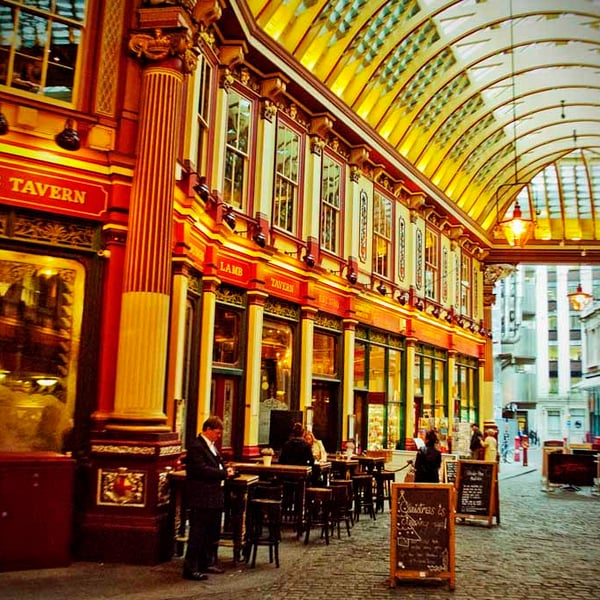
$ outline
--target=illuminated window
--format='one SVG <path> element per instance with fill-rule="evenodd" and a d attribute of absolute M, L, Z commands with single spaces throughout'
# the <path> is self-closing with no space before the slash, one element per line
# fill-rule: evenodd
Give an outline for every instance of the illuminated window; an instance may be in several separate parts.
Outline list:
<path fill-rule="evenodd" d="M 392 201 L 381 194 L 375 193 L 374 200 L 373 227 L 373 264 L 372 269 L 374 273 L 389 279 L 391 272 L 392 242 Z"/>
<path fill-rule="evenodd" d="M 439 236 L 433 231 L 426 229 L 425 234 L 425 296 L 432 300 L 438 300 L 439 276 Z"/>
<path fill-rule="evenodd" d="M 284 124 L 279 122 L 277 132 L 276 163 L 275 186 L 273 214 L 273 225 L 291 233 L 295 233 L 297 221 L 300 150 L 300 136 Z"/>
<path fill-rule="evenodd" d="M 200 174 L 205 174 L 205 165 L 207 165 L 209 133 L 212 117 L 210 109 L 211 105 L 211 96 L 213 72 L 210 64 L 204 56 L 200 54 L 196 71 L 196 91 L 197 97 L 196 104 L 197 108 L 196 117 L 196 125 L 197 129 L 195 136 L 197 141 L 196 160 L 197 169 Z"/>
<path fill-rule="evenodd" d="M 72 423 L 76 399 L 77 369 L 84 297 L 85 272 L 78 261 L 28 254 L 0 251 L 0 451 L 60 451 L 64 449 L 63 443 Z"/>
<path fill-rule="evenodd" d="M 223 191 L 223 201 L 237 208 L 243 208 L 248 169 L 251 128 L 252 124 L 252 102 L 235 91 L 230 91 L 228 95 L 228 104 L 224 184 Z"/>
<path fill-rule="evenodd" d="M 326 250 L 336 254 L 339 253 L 340 239 L 340 216 L 341 202 L 340 200 L 342 192 L 341 187 L 341 165 L 326 155 L 323 160 L 321 188 L 321 247 Z"/>
<path fill-rule="evenodd" d="M 41 96 L 72 102 L 74 87 L 79 75 L 80 52 L 86 8 L 86 0 L 44 0 L 37 2 L 20 2 L 15 0 L 2 2 L 0 9 L 0 84 Z"/>

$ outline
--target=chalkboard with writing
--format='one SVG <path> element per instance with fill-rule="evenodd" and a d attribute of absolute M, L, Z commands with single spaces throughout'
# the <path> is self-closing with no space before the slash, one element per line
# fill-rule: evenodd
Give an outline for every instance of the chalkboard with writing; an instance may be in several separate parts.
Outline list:
<path fill-rule="evenodd" d="M 442 465 L 443 469 L 443 481 L 446 483 L 454 483 L 456 479 L 457 471 L 457 465 L 458 461 L 453 457 L 451 458 L 443 457 L 443 461 Z"/>
<path fill-rule="evenodd" d="M 390 547 L 390 586 L 395 587 L 397 580 L 402 578 L 413 579 L 431 578 L 448 580 L 450 589 L 454 589 L 455 582 L 454 551 L 454 497 L 455 491 L 452 484 L 400 483 L 392 485 L 392 501 Z"/>
<path fill-rule="evenodd" d="M 494 515 L 498 516 L 497 472 L 497 463 L 490 461 L 477 461 L 459 460 L 456 483 L 457 495 L 456 516 L 464 519 L 469 518 L 487 519 L 489 527 L 491 526 Z"/>

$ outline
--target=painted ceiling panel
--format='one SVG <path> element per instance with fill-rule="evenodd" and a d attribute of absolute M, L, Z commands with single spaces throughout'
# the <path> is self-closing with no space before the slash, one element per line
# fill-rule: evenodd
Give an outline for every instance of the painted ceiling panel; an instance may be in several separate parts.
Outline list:
<path fill-rule="evenodd" d="M 596 204 L 600 203 L 600 188 L 589 181 L 600 159 L 600 0 L 299 0 L 251 0 L 247 3 L 259 26 L 317 78 L 439 189 L 440 195 L 454 203 L 491 236 L 497 220 L 508 211 L 523 187 L 521 206 L 539 219 L 536 235 L 565 239 L 583 236 L 598 239 Z M 544 187 L 536 178 L 567 159 L 579 182 L 567 194 L 547 192 L 558 203 L 560 210 L 545 200 L 543 212 L 530 199 Z"/>

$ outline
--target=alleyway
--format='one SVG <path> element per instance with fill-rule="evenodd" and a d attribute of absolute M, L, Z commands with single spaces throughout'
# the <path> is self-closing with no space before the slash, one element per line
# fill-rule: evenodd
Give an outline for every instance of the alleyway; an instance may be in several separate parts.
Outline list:
<path fill-rule="evenodd" d="M 569 600 L 575 598 L 600 598 L 600 496 L 592 495 L 591 490 L 545 492 L 542 486 L 538 452 L 532 452 L 528 468 L 520 464 L 500 465 L 500 525 L 489 528 L 479 524 L 456 524 L 456 588 L 452 593 L 444 583 L 430 582 L 415 584 L 399 583 L 395 589 L 389 589 L 389 513 L 378 514 L 376 522 L 363 518 L 353 527 L 351 538 L 333 539 L 328 547 L 318 538 L 305 546 L 286 531 L 281 551 L 281 569 L 269 564 L 266 549 L 260 549 L 256 568 L 233 567 L 228 549 L 221 551 L 226 574 L 210 576 L 204 583 L 181 580 L 181 559 L 153 567 L 76 563 L 64 569 L 0 574 L 0 599 L 5 600 L 96 600 L 112 598 L 126 600 L 190 600 L 204 598 L 223 600 L 238 598 L 245 600 L 349 600 L 409 598 L 454 599 Z"/>

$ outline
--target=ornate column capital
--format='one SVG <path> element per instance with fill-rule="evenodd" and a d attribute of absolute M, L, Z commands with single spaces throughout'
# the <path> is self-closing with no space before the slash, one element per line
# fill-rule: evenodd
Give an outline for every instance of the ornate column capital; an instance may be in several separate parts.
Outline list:
<path fill-rule="evenodd" d="M 155 63 L 165 61 L 169 59 L 179 59 L 181 63 L 181 69 L 183 73 L 190 73 L 195 70 L 197 63 L 197 56 L 193 39 L 188 30 L 180 29 L 166 32 L 159 28 L 155 28 L 152 34 L 144 32 L 135 32 L 131 34 L 128 45 L 130 52 L 138 58 L 148 62 Z"/>

